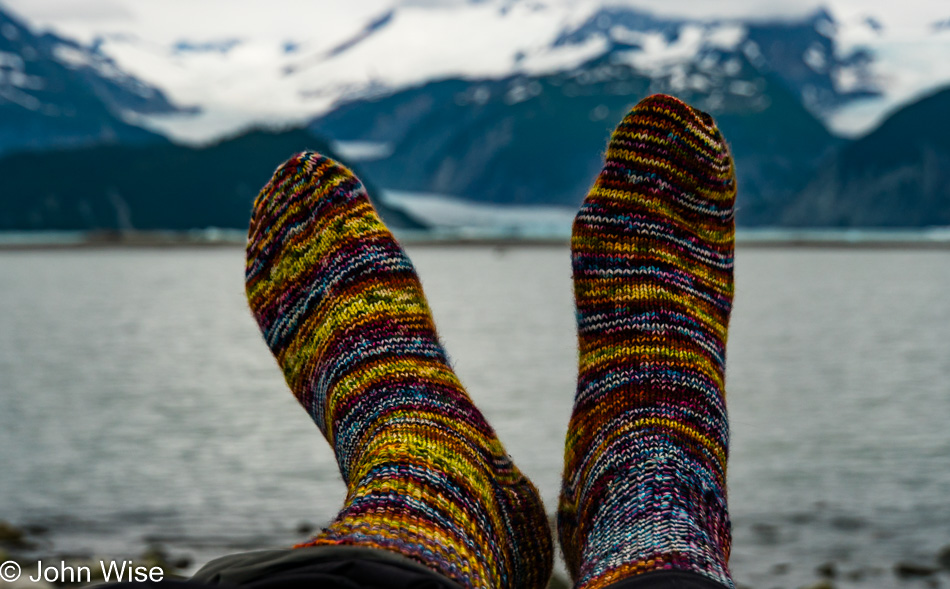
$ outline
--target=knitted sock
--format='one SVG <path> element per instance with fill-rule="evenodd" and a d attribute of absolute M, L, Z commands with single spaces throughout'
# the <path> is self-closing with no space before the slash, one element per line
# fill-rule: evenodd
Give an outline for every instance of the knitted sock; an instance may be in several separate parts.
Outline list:
<path fill-rule="evenodd" d="M 625 578 L 655 570 L 693 571 L 732 587 L 727 564 L 731 542 L 725 487 L 728 429 L 724 396 L 725 345 L 733 291 L 734 171 L 728 149 L 712 118 L 671 97 L 659 95 L 641 101 L 612 134 L 604 167 L 573 223 L 572 256 L 580 351 L 578 388 L 566 443 L 565 468 L 558 520 L 560 540 L 569 569 L 579 588 L 603 587 Z"/>
<path fill-rule="evenodd" d="M 246 285 L 250 307 L 292 391 L 333 447 L 348 492 L 344 507 L 329 526 L 305 545 L 347 545 L 383 549 L 410 557 L 466 587 L 543 588 L 552 568 L 552 543 L 539 493 L 515 466 L 453 372 L 438 338 L 422 288 L 410 261 L 375 212 L 360 181 L 345 167 L 317 153 L 302 153 L 282 165 L 255 201 L 247 249 Z"/>

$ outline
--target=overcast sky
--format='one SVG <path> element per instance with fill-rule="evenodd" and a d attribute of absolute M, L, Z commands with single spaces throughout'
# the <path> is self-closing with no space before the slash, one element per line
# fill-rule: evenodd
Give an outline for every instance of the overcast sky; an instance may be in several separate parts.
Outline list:
<path fill-rule="evenodd" d="M 277 29 L 284 27 L 293 29 L 305 24 L 315 30 L 326 24 L 315 22 L 300 23 L 286 18 L 287 14 L 306 12 L 325 14 L 333 19 L 361 19 L 385 9 L 393 4 L 457 4 L 468 0 L 81 0 L 0 0 L 37 25 L 53 27 L 83 39 L 111 30 L 131 28 L 144 37 L 164 42 L 170 36 L 192 36 L 203 30 L 209 36 L 219 35 L 252 15 L 262 27 Z M 809 0 L 667 0 L 658 3 L 652 0 L 608 0 L 604 3 L 633 5 L 652 11 L 680 15 L 763 18 L 803 14 L 823 5 L 829 7 L 838 17 L 846 19 L 861 15 L 875 16 L 893 28 L 924 28 L 935 22 L 950 19 L 950 3 L 946 0 L 828 0 L 824 2 Z M 567 3 L 576 0 L 540 0 L 544 3 Z M 201 18 L 187 18 L 190 13 Z M 166 17 L 156 16 L 160 10 Z M 503 2 L 513 0 L 488 0 Z"/>

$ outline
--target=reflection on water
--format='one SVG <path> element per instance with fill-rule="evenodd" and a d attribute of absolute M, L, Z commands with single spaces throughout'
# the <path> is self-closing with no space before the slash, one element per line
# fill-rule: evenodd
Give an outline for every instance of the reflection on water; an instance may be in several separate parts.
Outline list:
<path fill-rule="evenodd" d="M 153 540 L 204 559 L 231 550 L 288 544 L 300 539 L 297 523 L 326 521 L 342 503 L 344 490 L 327 444 L 289 393 L 250 316 L 243 299 L 243 261 L 240 249 L 20 252 L 0 256 L 0 519 L 47 526 L 55 549 L 127 555 Z M 950 433 L 950 252 L 743 249 L 738 255 L 736 308 L 729 343 L 728 386 L 733 438 L 729 490 L 735 530 L 733 564 L 738 581 L 753 586 L 796 586 L 815 581 L 818 564 L 835 561 L 841 586 L 897 587 L 891 568 L 898 560 L 926 563 L 950 540 Z M 461 377 L 517 461 L 542 490 L 550 512 L 554 509 L 576 368 L 568 251 L 557 248 L 420 247 L 411 249 L 448 350 Z"/>

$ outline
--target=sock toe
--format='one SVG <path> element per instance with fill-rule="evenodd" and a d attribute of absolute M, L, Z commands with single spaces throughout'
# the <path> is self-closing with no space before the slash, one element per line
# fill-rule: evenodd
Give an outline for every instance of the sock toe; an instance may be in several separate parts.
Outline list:
<path fill-rule="evenodd" d="M 302 152 L 281 165 L 255 200 L 247 244 L 246 289 L 250 306 L 269 346 L 280 361 L 300 321 L 349 275 L 380 258 L 365 250 L 372 248 L 392 250 L 392 258 L 403 259 L 389 232 L 376 213 L 361 182 L 348 168 L 317 152 Z M 332 272 L 328 266 L 345 262 L 350 266 L 346 272 Z"/>
<path fill-rule="evenodd" d="M 652 208 L 666 208 L 677 214 L 691 218 L 706 215 L 725 221 L 730 221 L 735 195 L 735 181 L 732 158 L 724 138 L 710 115 L 689 106 L 676 98 L 664 95 L 653 95 L 641 101 L 628 114 L 614 132 L 607 149 L 605 167 L 595 186 L 610 190 L 618 200 L 640 199 L 640 204 Z"/>

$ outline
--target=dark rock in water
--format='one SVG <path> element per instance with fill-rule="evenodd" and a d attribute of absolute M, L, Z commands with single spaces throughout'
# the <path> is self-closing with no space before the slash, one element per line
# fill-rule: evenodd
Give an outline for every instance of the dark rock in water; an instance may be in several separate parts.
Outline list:
<path fill-rule="evenodd" d="M 192 565 L 194 559 L 189 555 L 182 555 L 174 557 L 171 561 L 171 565 L 175 568 L 180 570 L 185 569 Z"/>
<path fill-rule="evenodd" d="M 789 517 L 789 522 L 800 525 L 811 523 L 815 521 L 816 517 L 814 513 L 804 512 L 794 514 Z"/>
<path fill-rule="evenodd" d="M 173 578 L 177 577 L 176 572 L 188 567 L 192 561 L 191 557 L 187 556 L 173 557 L 162 545 L 151 545 L 139 558 L 139 563 L 149 568 L 157 567 L 162 569 L 165 578 Z"/>
<path fill-rule="evenodd" d="M 830 561 L 822 564 L 816 567 L 816 573 L 821 576 L 829 579 L 837 577 L 837 569 L 835 563 Z"/>
<path fill-rule="evenodd" d="M 937 561 L 941 568 L 950 571 L 950 545 L 947 545 L 940 550 L 937 557 Z"/>
<path fill-rule="evenodd" d="M 562 577 L 557 574 L 553 574 L 549 582 L 548 589 L 570 589 L 571 583 Z"/>
<path fill-rule="evenodd" d="M 767 545 L 774 545 L 779 543 L 780 539 L 780 534 L 779 529 L 775 525 L 763 523 L 757 523 L 752 525 L 752 531 L 759 543 Z"/>
<path fill-rule="evenodd" d="M 26 540 L 26 536 L 23 530 L 4 521 L 0 521 L 0 545 L 15 548 L 26 548 L 31 546 L 31 543 Z"/>
<path fill-rule="evenodd" d="M 31 536 L 41 536 L 49 534 L 50 529 L 46 526 L 39 524 L 30 524 L 24 526 L 22 528 L 25 533 Z"/>
<path fill-rule="evenodd" d="M 55 559 L 63 563 L 65 567 L 74 570 L 79 570 L 81 566 L 89 571 L 89 578 L 92 583 L 104 581 L 104 576 L 102 567 L 99 559 L 95 559 L 89 555 L 85 555 L 79 556 L 73 555 L 71 556 L 62 556 Z M 66 586 L 73 586 L 79 583 L 84 583 L 84 580 L 73 578 L 72 580 L 64 577 L 53 583 L 58 587 Z"/>
<path fill-rule="evenodd" d="M 24 534 L 22 530 L 4 521 L 0 521 L 0 541 L 8 542 L 21 540 Z"/>
<path fill-rule="evenodd" d="M 863 580 L 867 575 L 867 571 L 860 569 L 856 569 L 848 572 L 844 575 L 847 580 L 854 582 L 858 582 Z"/>
<path fill-rule="evenodd" d="M 939 570 L 935 567 L 915 563 L 899 562 L 894 567 L 894 572 L 898 577 L 903 579 L 919 577 L 927 577 L 936 574 Z"/>
<path fill-rule="evenodd" d="M 299 535 L 304 536 L 308 536 L 312 534 L 315 530 L 315 526 L 310 522 L 306 521 L 302 521 L 296 526 L 295 532 Z"/>
<path fill-rule="evenodd" d="M 168 552 L 163 546 L 155 544 L 148 547 L 140 556 L 141 560 L 150 562 L 161 563 L 166 563 L 168 558 Z"/>
<path fill-rule="evenodd" d="M 790 569 L 790 563 L 779 563 L 775 565 L 771 568 L 772 574 L 777 575 L 783 575 L 788 573 Z"/>
<path fill-rule="evenodd" d="M 865 523 L 864 521 L 858 518 L 846 516 L 839 516 L 831 519 L 830 523 L 833 528 L 844 531 L 854 531 L 864 527 Z"/>

